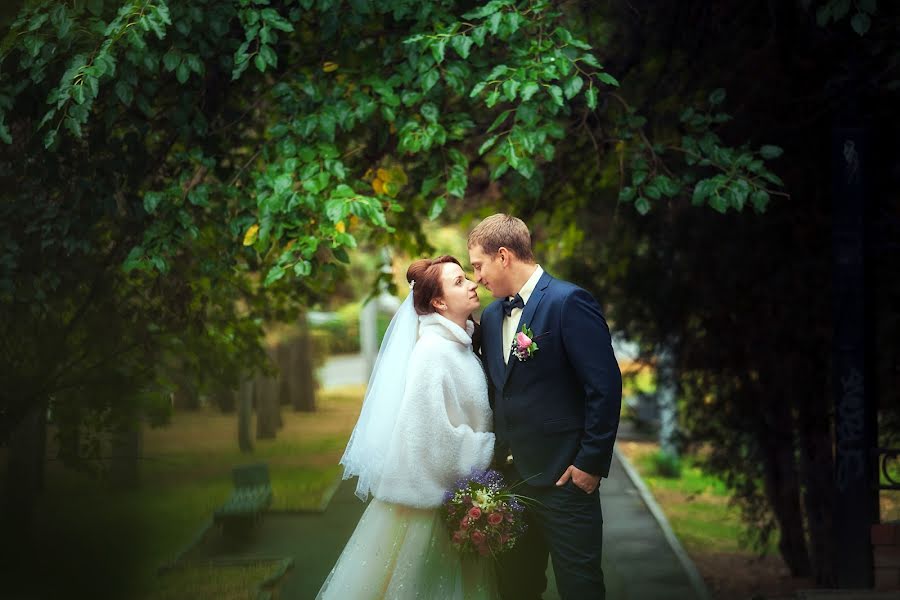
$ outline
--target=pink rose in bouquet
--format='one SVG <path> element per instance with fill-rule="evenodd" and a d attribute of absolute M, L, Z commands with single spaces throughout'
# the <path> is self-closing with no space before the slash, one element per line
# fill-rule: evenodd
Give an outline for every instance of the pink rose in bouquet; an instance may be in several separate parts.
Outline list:
<path fill-rule="evenodd" d="M 457 482 L 445 495 L 441 513 L 449 530 L 452 544 L 462 553 L 476 553 L 480 555 L 497 554 L 513 548 L 525 529 L 523 501 L 528 500 L 506 489 L 502 476 L 498 471 L 475 472 Z"/>

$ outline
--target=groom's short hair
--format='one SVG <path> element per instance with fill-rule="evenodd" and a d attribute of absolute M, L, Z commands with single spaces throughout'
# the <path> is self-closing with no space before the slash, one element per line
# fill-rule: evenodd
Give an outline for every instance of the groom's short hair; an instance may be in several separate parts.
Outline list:
<path fill-rule="evenodd" d="M 531 238 L 528 226 L 520 219 L 503 213 L 499 213 L 490 216 L 481 221 L 470 233 L 468 239 L 468 247 L 473 248 L 479 245 L 486 254 L 495 255 L 501 246 L 511 251 L 519 260 L 530 263 L 534 261 L 531 245 Z"/>

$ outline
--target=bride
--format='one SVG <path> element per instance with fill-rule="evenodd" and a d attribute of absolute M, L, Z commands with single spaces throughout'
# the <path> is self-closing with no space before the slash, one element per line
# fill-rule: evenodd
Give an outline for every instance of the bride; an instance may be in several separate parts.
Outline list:
<path fill-rule="evenodd" d="M 413 261 L 406 274 L 412 290 L 392 320 L 381 347 L 358 421 L 342 458 L 344 477 L 358 476 L 356 493 L 364 502 L 370 493 L 374 496 L 316 598 L 323 599 L 485 599 L 497 597 L 492 564 L 486 558 L 459 554 L 452 546 L 439 510 L 445 492 L 474 469 L 486 469 L 492 460 L 494 437 L 485 376 L 471 345 L 475 325 L 469 317 L 479 305 L 475 283 L 467 279 L 457 259 L 451 256 Z"/>

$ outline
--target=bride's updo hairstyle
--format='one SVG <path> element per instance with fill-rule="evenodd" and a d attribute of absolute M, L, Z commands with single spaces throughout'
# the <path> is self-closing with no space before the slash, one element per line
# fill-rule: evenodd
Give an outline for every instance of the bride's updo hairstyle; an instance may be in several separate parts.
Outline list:
<path fill-rule="evenodd" d="M 409 266 L 406 276 L 408 282 L 416 281 L 412 289 L 413 297 L 413 305 L 418 315 L 426 315 L 436 311 L 432 304 L 432 300 L 443 295 L 443 290 L 441 279 L 444 264 L 453 263 L 462 266 L 454 256 L 444 255 L 433 259 L 420 259 L 415 261 Z"/>

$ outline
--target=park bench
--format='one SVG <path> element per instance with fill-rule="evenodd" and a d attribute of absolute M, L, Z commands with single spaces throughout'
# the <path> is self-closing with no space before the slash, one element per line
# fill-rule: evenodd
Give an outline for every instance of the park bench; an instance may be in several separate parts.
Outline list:
<path fill-rule="evenodd" d="M 214 512 L 214 522 L 222 527 L 225 534 L 229 536 L 244 535 L 255 525 L 272 502 L 273 495 L 270 483 L 268 467 L 264 462 L 234 467 L 232 471 L 234 490 L 226 503 Z"/>

